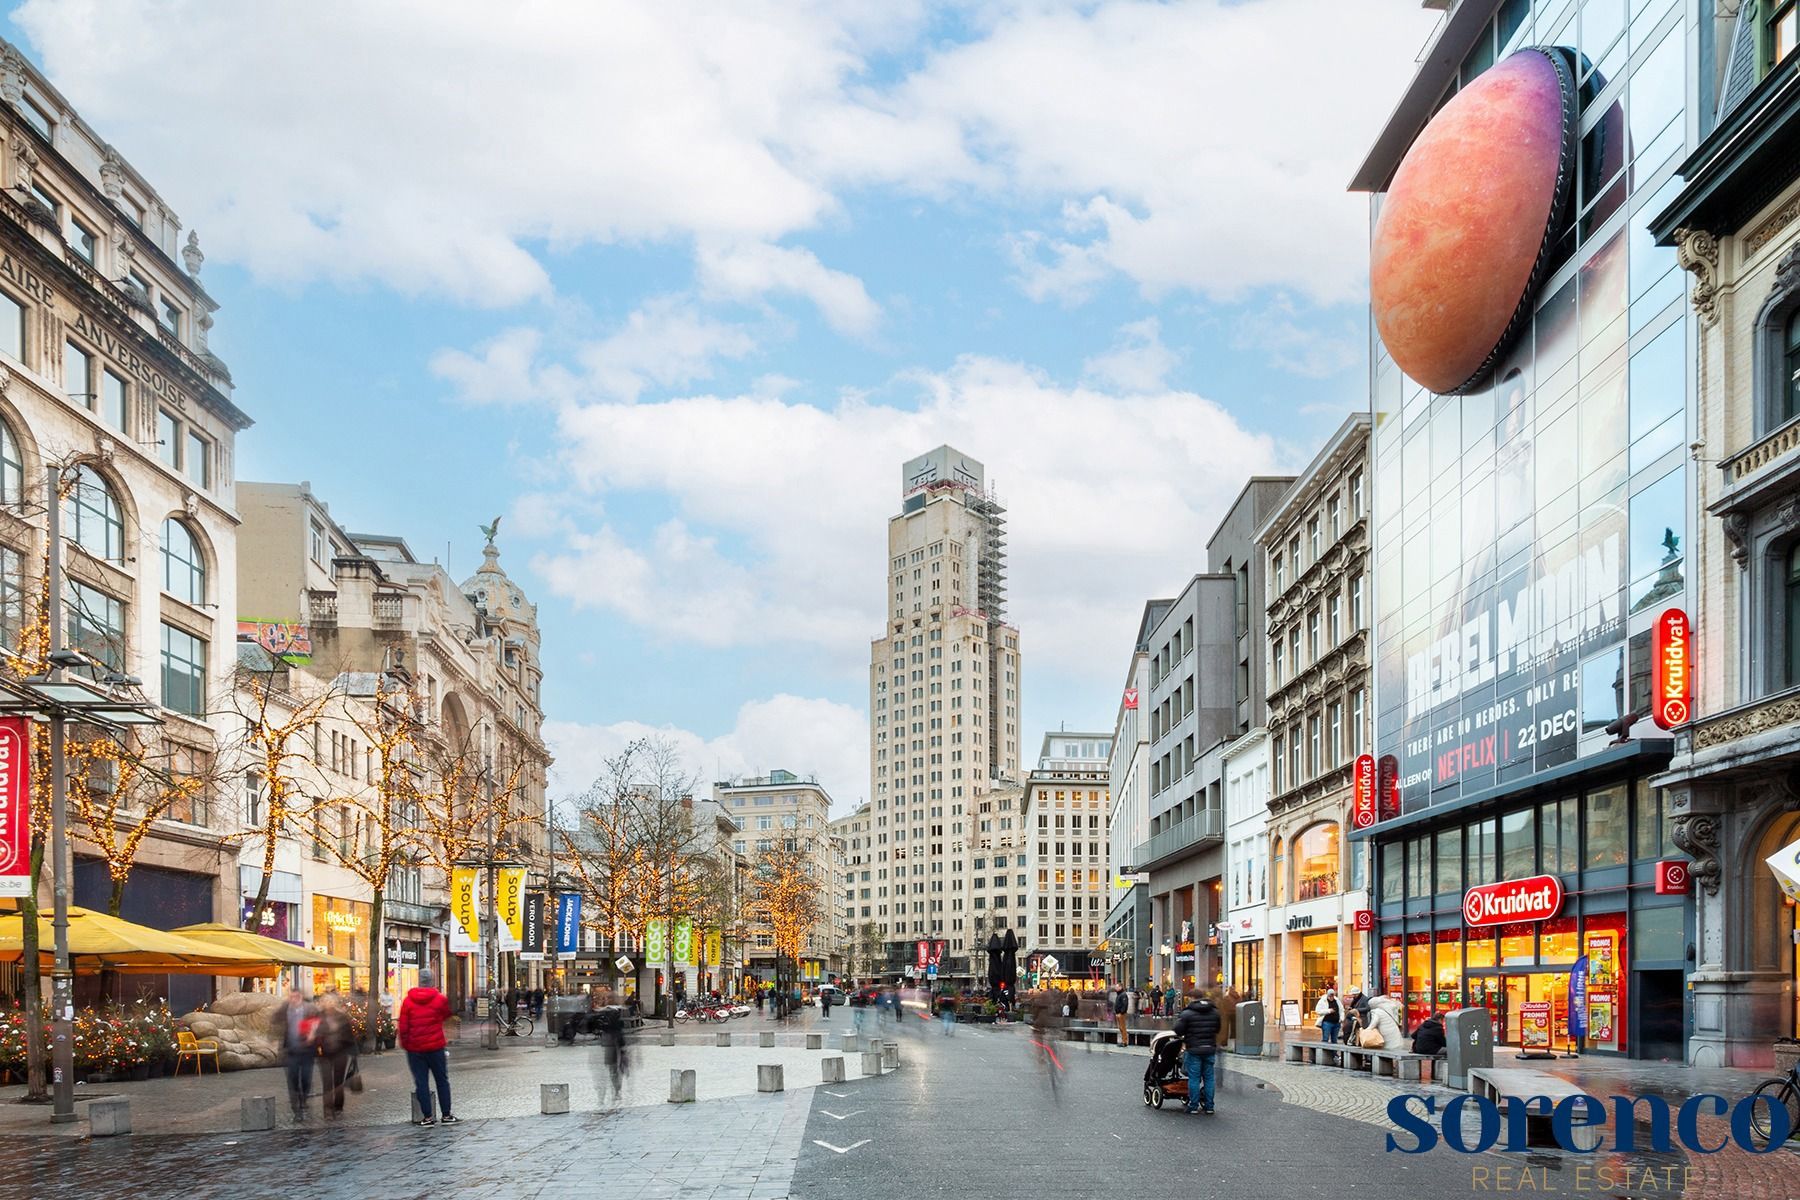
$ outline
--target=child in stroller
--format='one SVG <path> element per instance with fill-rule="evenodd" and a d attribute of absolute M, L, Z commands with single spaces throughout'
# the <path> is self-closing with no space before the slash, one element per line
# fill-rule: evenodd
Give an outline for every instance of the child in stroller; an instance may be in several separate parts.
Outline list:
<path fill-rule="evenodd" d="M 1187 1103 L 1188 1085 L 1185 1070 L 1182 1040 L 1170 1030 L 1154 1035 L 1150 1044 L 1150 1058 L 1144 1076 L 1143 1104 L 1158 1109 L 1162 1108 L 1166 1099 L 1174 1098 L 1180 1106 Z"/>

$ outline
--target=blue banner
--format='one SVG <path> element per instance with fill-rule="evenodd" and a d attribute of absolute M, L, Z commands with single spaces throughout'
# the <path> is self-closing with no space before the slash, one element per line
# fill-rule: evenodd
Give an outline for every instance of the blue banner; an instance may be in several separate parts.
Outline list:
<path fill-rule="evenodd" d="M 1587 1004 L 1589 969 L 1589 957 L 1584 954 L 1577 959 L 1572 968 L 1569 977 L 1567 1005 L 1567 1028 L 1570 1039 L 1587 1037 Z"/>
<path fill-rule="evenodd" d="M 576 893 L 562 893 L 557 895 L 557 954 L 570 955 L 577 953 L 579 946 L 578 936 L 581 910 L 581 896 Z"/>

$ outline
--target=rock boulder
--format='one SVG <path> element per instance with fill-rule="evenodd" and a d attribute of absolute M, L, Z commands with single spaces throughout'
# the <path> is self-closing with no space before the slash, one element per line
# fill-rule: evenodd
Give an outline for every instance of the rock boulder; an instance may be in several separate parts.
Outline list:
<path fill-rule="evenodd" d="M 177 1019 L 177 1026 L 189 1030 L 198 1038 L 216 1038 L 219 1044 L 218 1065 L 223 1071 L 275 1066 L 279 1061 L 279 1048 L 270 1031 L 272 1011 L 282 1003 L 282 997 L 273 993 L 237 992 L 220 997 L 210 1008 L 191 1012 Z"/>

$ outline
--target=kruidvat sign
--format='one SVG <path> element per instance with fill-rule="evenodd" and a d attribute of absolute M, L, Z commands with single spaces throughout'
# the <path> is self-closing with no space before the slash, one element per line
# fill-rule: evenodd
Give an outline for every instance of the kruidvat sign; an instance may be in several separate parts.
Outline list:
<path fill-rule="evenodd" d="M 1353 828 L 1366 829 L 1376 823 L 1377 816 L 1376 795 L 1376 763 L 1373 754 L 1364 754 L 1357 757 L 1353 767 Z"/>
<path fill-rule="evenodd" d="M 1464 894 L 1463 913 L 1465 925 L 1476 927 L 1516 922 L 1538 921 L 1554 917 L 1560 910 L 1564 897 L 1562 885 L 1555 875 L 1543 875 L 1526 879 L 1473 887 Z"/>
<path fill-rule="evenodd" d="M 29 796 L 30 768 L 29 740 L 26 717 L 0 718 L 0 895 L 20 897 L 29 895 L 31 890 Z"/>
<path fill-rule="evenodd" d="M 1690 626 L 1685 612 L 1677 607 L 1663 612 L 1653 628 L 1652 660 L 1655 681 L 1651 712 L 1655 725 L 1669 731 L 1691 720 L 1693 658 Z"/>

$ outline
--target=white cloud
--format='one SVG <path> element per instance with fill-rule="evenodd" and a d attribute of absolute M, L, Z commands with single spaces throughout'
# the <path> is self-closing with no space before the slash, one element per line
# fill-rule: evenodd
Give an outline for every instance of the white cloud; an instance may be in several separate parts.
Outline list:
<path fill-rule="evenodd" d="M 1180 288 L 1226 297 L 1273 285 L 1332 302 L 1362 289 L 1367 206 L 1343 189 L 1435 16 L 1408 0 L 1308 0 L 1034 3 L 938 18 L 937 5 L 881 0 L 746 6 L 723 0 L 626 0 L 494 6 L 481 0 L 220 4 L 199 0 L 27 0 L 12 13 L 59 88 L 163 189 L 220 258 L 244 264 L 265 280 L 364 282 L 499 306 L 550 293 L 546 255 L 583 244 L 658 241 L 696 245 L 709 286 L 729 296 L 787 291 L 815 302 L 838 329 L 865 336 L 879 312 L 861 284 L 790 240 L 849 217 L 849 200 L 877 188 L 1007 210 L 1025 287 L 1036 296 L 1077 294 L 1119 272 L 1153 295 Z M 1028 215 L 1048 208 L 1066 216 L 1052 229 Z M 946 25 L 974 30 L 962 43 L 940 38 Z"/>
<path fill-rule="evenodd" d="M 464 403 L 573 403 L 593 392 L 633 400 L 647 387 L 678 387 L 711 377 L 718 360 L 742 359 L 757 350 L 757 342 L 747 328 L 708 316 L 683 296 L 653 297 L 629 315 L 620 327 L 599 338 L 580 343 L 575 349 L 576 369 L 554 362 L 538 365 L 545 338 L 536 329 L 516 328 L 502 332 L 473 353 L 455 349 L 442 349 L 431 357 L 430 368 Z"/>
<path fill-rule="evenodd" d="M 1180 356 L 1163 343 L 1160 336 L 1160 323 L 1157 318 L 1151 317 L 1121 326 L 1111 350 L 1087 359 L 1082 365 L 1083 378 L 1127 392 L 1142 393 L 1163 390 L 1168 375 L 1178 363 Z"/>
<path fill-rule="evenodd" d="M 1095 662 L 1095 648 L 1121 642 L 1145 596 L 1164 593 L 1201 566 L 1204 543 L 1246 474 L 1274 466 L 1279 451 L 1268 438 L 1250 434 L 1216 404 L 1196 394 L 1149 386 L 1121 391 L 1061 386 L 1019 364 L 969 356 L 946 372 L 913 374 L 903 383 L 918 393 L 913 408 L 876 404 L 854 395 L 826 407 L 772 395 L 700 396 L 631 404 L 601 400 L 562 408 L 560 430 L 570 495 L 616 508 L 615 497 L 649 493 L 675 513 L 644 535 L 612 520 L 585 521 L 532 564 L 551 590 L 577 607 L 610 611 L 659 637 L 719 647 L 808 647 L 847 679 L 866 669 L 867 642 L 881 629 L 886 520 L 898 510 L 901 462 L 944 441 L 981 460 L 1010 512 L 1011 618 L 1024 629 L 1029 660 Z"/>
<path fill-rule="evenodd" d="M 868 765 L 867 716 L 862 710 L 830 700 L 781 694 L 742 704 L 729 731 L 710 738 L 683 728 L 626 721 L 604 724 L 546 721 L 543 732 L 555 758 L 550 788 L 557 798 L 578 794 L 601 775 L 605 759 L 640 737 L 663 737 L 676 746 L 688 771 L 697 776 L 708 795 L 712 782 L 748 775 L 765 775 L 774 767 L 817 778 L 833 798 L 833 817 L 850 812 L 867 793 Z"/>
<path fill-rule="evenodd" d="M 1367 336 L 1358 317 L 1329 320 L 1321 314 L 1301 315 L 1289 297 L 1278 294 L 1260 309 L 1236 319 L 1231 330 L 1231 343 L 1235 349 L 1261 352 L 1271 365 L 1304 378 L 1325 379 L 1365 362 Z"/>
<path fill-rule="evenodd" d="M 862 282 L 854 276 L 825 267 L 813 253 L 805 249 L 750 242 L 728 246 L 702 245 L 697 253 L 700 284 L 712 296 L 746 301 L 771 293 L 794 293 L 809 299 L 834 329 L 847 334 L 864 337 L 872 331 L 881 313 L 878 305 L 870 298 Z"/>

